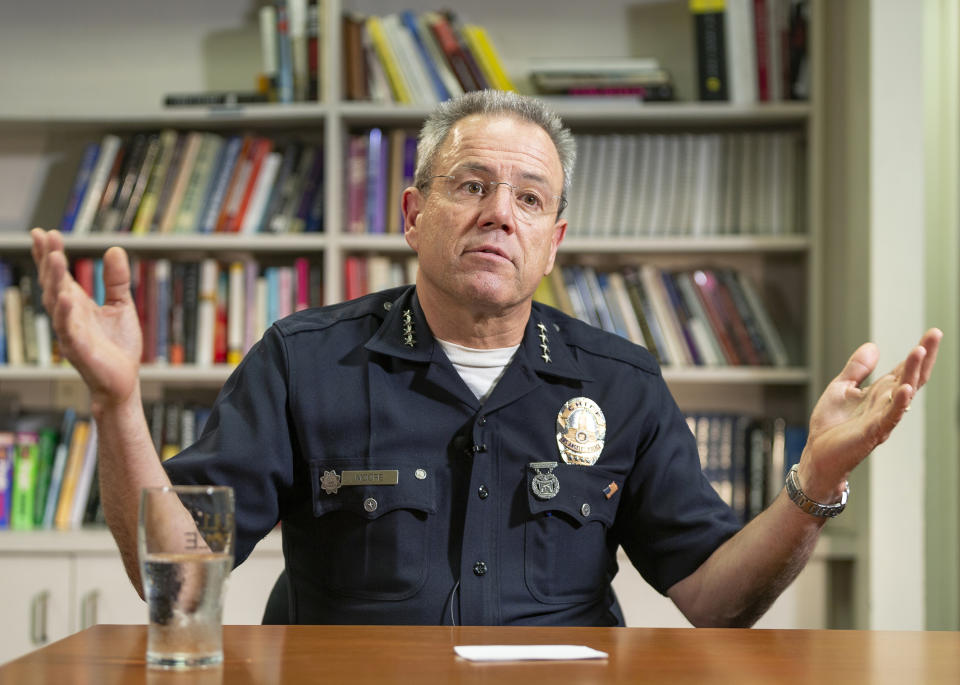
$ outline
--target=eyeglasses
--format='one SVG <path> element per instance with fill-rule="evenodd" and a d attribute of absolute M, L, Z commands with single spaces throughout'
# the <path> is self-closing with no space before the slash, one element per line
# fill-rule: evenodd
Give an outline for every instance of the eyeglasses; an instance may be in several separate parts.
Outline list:
<path fill-rule="evenodd" d="M 513 200 L 512 207 L 517 218 L 526 221 L 533 221 L 548 215 L 559 216 L 567 203 L 561 196 L 549 194 L 547 190 L 536 186 L 518 186 L 503 181 L 483 180 L 474 175 L 463 175 L 437 175 L 430 177 L 429 181 L 436 180 L 440 182 L 440 189 L 451 201 L 464 206 L 478 206 L 494 196 L 501 185 L 505 186 L 511 190 Z"/>

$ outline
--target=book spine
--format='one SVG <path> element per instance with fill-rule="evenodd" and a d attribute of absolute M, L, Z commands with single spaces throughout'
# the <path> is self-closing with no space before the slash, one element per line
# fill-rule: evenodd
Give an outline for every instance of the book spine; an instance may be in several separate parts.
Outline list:
<path fill-rule="evenodd" d="M 289 19 L 289 10 L 287 0 L 276 0 L 276 19 L 278 56 L 277 60 L 278 72 L 278 100 L 283 103 L 290 103 L 294 101 L 293 59 L 291 41 Z"/>
<path fill-rule="evenodd" d="M 114 163 L 121 146 L 120 138 L 111 134 L 106 134 L 100 144 L 100 151 L 95 165 L 91 174 L 83 200 L 78 210 L 72 232 L 81 235 L 89 233 L 92 225 Z"/>
<path fill-rule="evenodd" d="M 16 444 L 15 435 L 12 431 L 0 431 L 0 530 L 9 528 L 12 503 L 14 476 L 15 448 Z"/>
<path fill-rule="evenodd" d="M 159 134 L 159 147 L 155 161 L 131 226 L 131 234 L 142 235 L 148 233 L 151 229 L 159 198 L 160 193 L 164 185 L 178 141 L 178 134 L 175 130 L 166 129 Z"/>
<path fill-rule="evenodd" d="M 246 305 L 244 271 L 244 263 L 240 261 L 233 261 L 229 267 L 229 286 L 228 301 L 227 364 L 238 365 L 243 358 L 244 348 L 245 309 Z"/>
<path fill-rule="evenodd" d="M 724 0 L 690 0 L 690 8 L 694 18 L 697 60 L 698 88 L 699 99 L 703 101 L 724 101 L 728 99 L 728 82 L 724 28 Z"/>
<path fill-rule="evenodd" d="M 210 233 L 215 231 L 220 214 L 227 195 L 231 180 L 234 176 L 238 158 L 244 143 L 241 137 L 236 136 L 231 138 L 226 142 L 218 168 L 210 187 L 208 199 L 197 232 Z"/>
<path fill-rule="evenodd" d="M 98 143 L 93 142 L 86 144 L 73 186 L 60 225 L 60 232 L 69 234 L 73 229 L 75 220 L 96 163 L 100 147 Z"/>
<path fill-rule="evenodd" d="M 16 436 L 16 448 L 13 475 L 13 483 L 10 522 L 10 528 L 17 530 L 29 530 L 33 528 L 34 497 L 36 489 L 38 457 L 38 436 L 36 432 L 26 431 L 17 431 Z"/>
<path fill-rule="evenodd" d="M 200 270 L 200 278 L 199 301 L 197 319 L 196 363 L 201 366 L 210 366 L 214 360 L 213 354 L 214 348 L 214 332 L 216 321 L 216 312 L 218 277 L 219 268 L 216 260 L 207 258 L 203 261 Z"/>

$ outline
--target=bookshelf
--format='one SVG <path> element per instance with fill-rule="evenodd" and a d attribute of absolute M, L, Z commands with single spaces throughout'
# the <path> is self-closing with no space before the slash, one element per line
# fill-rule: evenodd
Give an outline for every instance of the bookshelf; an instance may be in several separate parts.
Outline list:
<path fill-rule="evenodd" d="M 322 102 L 251 105 L 233 111 L 161 109 L 162 93 L 250 87 L 259 64 L 255 9 L 238 0 L 215 0 L 200 10 L 185 0 L 174 0 L 162 9 L 129 6 L 109 17 L 107 2 L 96 2 L 88 21 L 102 21 L 101 29 L 120 35 L 130 61 L 124 67 L 103 67 L 110 51 L 82 36 L 70 36 L 70 3 L 54 0 L 61 13 L 24 8 L 23 36 L 0 27 L 0 56 L 12 53 L 32 36 L 41 46 L 66 41 L 53 55 L 43 53 L 21 73 L 0 75 L 0 90 L 11 87 L 25 96 L 0 103 L 0 259 L 29 259 L 28 226 L 57 226 L 85 143 L 109 132 L 152 131 L 167 127 L 184 130 L 283 132 L 324 143 L 324 233 L 271 236 L 67 236 L 68 254 L 94 257 L 113 244 L 142 257 L 251 255 L 272 259 L 304 255 L 323 264 L 326 302 L 344 299 L 344 259 L 353 254 L 407 255 L 411 252 L 399 235 L 352 235 L 345 231 L 345 139 L 350 132 L 372 126 L 417 128 L 429 109 L 423 107 L 375 104 L 342 100 L 340 15 L 344 11 L 384 14 L 397 9 L 385 0 L 323 0 Z M 811 60 L 813 90 L 809 101 L 747 105 L 694 102 L 693 46 L 687 2 L 608 2 L 556 11 L 552 3 L 496 0 L 478 5 L 454 1 L 453 7 L 487 28 L 522 90 L 529 85 L 521 78 L 533 58 L 554 56 L 573 44 L 582 56 L 658 55 L 673 71 L 679 100 L 671 103 L 604 102 L 549 98 L 574 134 L 788 131 L 803 139 L 802 227 L 794 234 L 775 236 L 659 237 L 592 238 L 572 235 L 562 244 L 559 263 L 589 264 L 608 269 L 647 261 L 669 269 L 716 265 L 749 271 L 761 284 L 762 291 L 783 293 L 799 361 L 783 368 L 665 368 L 664 375 L 684 409 L 785 415 L 796 421 L 804 420 L 824 381 L 821 356 L 822 247 L 820 175 L 823 167 L 818 82 L 823 66 L 816 45 L 822 38 L 822 0 L 811 0 Z M 1 394 L 12 396 L 25 407 L 44 408 L 86 404 L 78 378 L 69 368 L 0 367 Z M 147 366 L 142 371 L 145 400 L 193 390 L 215 391 L 231 371 L 227 365 L 200 367 Z M 850 545 L 830 543 L 812 566 L 822 575 L 832 560 L 850 561 Z M 823 605 L 832 594 L 814 581 L 812 603 Z M 437 9 L 438 3 L 416 0 L 406 4 L 415 12 Z M 157 55 L 177 54 L 170 64 L 159 69 L 148 65 Z M 157 38 L 159 13 L 170 42 Z M 530 26 L 552 39 L 530 41 Z M 61 63 L 65 49 L 74 51 L 76 59 Z M 141 39 L 141 50 L 129 51 L 132 38 Z M 75 544 L 69 536 L 58 539 L 67 550 Z M 120 70 L 117 89 L 109 71 Z"/>

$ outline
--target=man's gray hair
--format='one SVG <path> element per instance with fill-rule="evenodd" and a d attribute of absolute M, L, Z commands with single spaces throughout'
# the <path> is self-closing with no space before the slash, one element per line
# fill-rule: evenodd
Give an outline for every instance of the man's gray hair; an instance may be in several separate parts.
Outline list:
<path fill-rule="evenodd" d="M 428 185 L 439 150 L 452 128 L 459 120 L 475 114 L 495 116 L 499 115 L 512 116 L 539 126 L 549 135 L 557 150 L 563 173 L 563 180 L 561 208 L 565 205 L 570 186 L 576 155 L 576 145 L 572 134 L 557 115 L 552 112 L 538 99 L 513 92 L 493 90 L 470 91 L 461 96 L 440 103 L 426 119 L 419 133 L 418 152 L 414 181 L 416 187 L 423 189 Z"/>

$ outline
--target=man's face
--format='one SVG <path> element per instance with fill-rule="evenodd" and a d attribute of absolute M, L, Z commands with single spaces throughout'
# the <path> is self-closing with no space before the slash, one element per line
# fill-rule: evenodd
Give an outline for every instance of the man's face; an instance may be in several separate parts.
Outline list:
<path fill-rule="evenodd" d="M 556 252 L 566 228 L 566 220 L 556 221 L 556 199 L 562 192 L 562 167 L 553 141 L 539 126 L 510 117 L 473 115 L 457 122 L 440 149 L 431 174 L 509 183 L 518 188 L 539 188 L 546 191 L 554 209 L 534 217 L 517 209 L 517 192 L 506 185 L 498 185 L 479 202 L 459 202 L 446 192 L 455 185 L 445 179 L 434 179 L 425 191 L 408 190 L 403 197 L 407 241 L 419 256 L 418 288 L 422 294 L 488 313 L 503 311 L 529 300 L 542 277 L 552 269 Z"/>

